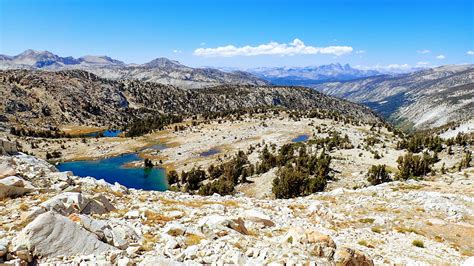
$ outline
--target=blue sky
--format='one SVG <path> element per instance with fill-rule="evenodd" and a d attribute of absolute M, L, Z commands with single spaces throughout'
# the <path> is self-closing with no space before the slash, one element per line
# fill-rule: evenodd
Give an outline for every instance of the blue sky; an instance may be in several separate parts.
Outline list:
<path fill-rule="evenodd" d="M 26 49 L 48 50 L 62 56 L 105 55 L 130 63 L 143 63 L 158 57 L 168 57 L 192 66 L 226 66 L 237 67 L 318 65 L 337 62 L 368 67 L 395 65 L 432 65 L 470 63 L 474 62 L 474 31 L 474 1 L 451 0 L 447 1 L 390 1 L 386 0 L 368 1 L 303 1 L 297 0 L 289 1 L 201 1 L 197 0 L 151 1 L 138 0 L 120 1 L 90 0 L 0 0 L 0 54 L 15 55 Z"/>

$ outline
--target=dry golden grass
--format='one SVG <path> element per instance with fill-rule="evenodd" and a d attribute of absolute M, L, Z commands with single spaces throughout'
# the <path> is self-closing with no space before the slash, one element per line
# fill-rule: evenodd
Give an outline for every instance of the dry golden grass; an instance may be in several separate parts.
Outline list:
<path fill-rule="evenodd" d="M 386 207 L 380 206 L 376 206 L 378 207 L 374 207 L 374 211 L 381 212 L 386 212 L 388 211 Z"/>
<path fill-rule="evenodd" d="M 205 238 L 199 235 L 190 233 L 188 233 L 185 235 L 185 239 L 184 241 L 186 245 L 186 246 L 190 246 L 199 244 L 201 241 L 201 240 L 205 239 Z"/>
<path fill-rule="evenodd" d="M 166 206 L 171 205 L 178 205 L 196 208 L 197 207 L 201 207 L 205 205 L 217 204 L 222 205 L 228 207 L 238 207 L 239 205 L 238 201 L 229 200 L 221 202 L 200 200 L 196 201 L 192 201 L 186 202 L 165 198 L 160 198 L 161 203 Z"/>
<path fill-rule="evenodd" d="M 44 202 L 50 198 L 51 197 L 46 194 L 34 194 L 30 197 L 34 200 L 39 200 L 40 202 Z"/>
<path fill-rule="evenodd" d="M 459 244 L 455 243 L 450 243 L 450 246 L 457 251 L 461 251 L 459 250 L 461 249 Z"/>
<path fill-rule="evenodd" d="M 154 235 L 149 233 L 145 233 L 143 236 L 144 241 L 140 249 L 143 251 L 150 251 L 154 250 L 154 247 L 158 240 L 158 237 Z"/>
<path fill-rule="evenodd" d="M 398 189 L 401 190 L 418 190 L 424 187 L 422 185 L 408 184 L 402 183 L 398 185 Z"/>
<path fill-rule="evenodd" d="M 423 235 L 422 233 L 413 228 L 401 227 L 395 227 L 395 230 L 400 233 L 414 233 L 419 235 Z"/>
<path fill-rule="evenodd" d="M 98 186 L 96 187 L 91 190 L 95 193 L 105 193 L 113 195 L 117 197 L 123 197 L 124 195 L 123 193 L 116 191 L 114 191 L 107 187 L 103 186 Z"/>
<path fill-rule="evenodd" d="M 116 214 L 113 216 L 122 217 L 130 210 L 128 209 L 116 209 L 112 211 L 111 210 L 111 214 Z"/>
<path fill-rule="evenodd" d="M 382 230 L 379 228 L 377 227 L 373 227 L 372 226 L 371 231 L 375 233 L 379 233 L 380 234 Z"/>
<path fill-rule="evenodd" d="M 266 237 L 273 237 L 274 236 L 272 232 L 270 231 L 265 231 L 264 234 Z"/>
<path fill-rule="evenodd" d="M 472 249 L 467 249 L 461 248 L 460 253 L 461 255 L 470 257 L 473 256 L 474 256 L 474 250 Z"/>
<path fill-rule="evenodd" d="M 232 245 L 238 249 L 242 250 L 243 248 L 243 246 L 238 242 L 237 242 Z"/>
<path fill-rule="evenodd" d="M 104 127 L 96 127 L 78 126 L 63 126 L 60 130 L 64 132 L 73 135 L 79 135 L 97 132 L 102 130 L 106 130 L 108 128 Z"/>
<path fill-rule="evenodd" d="M 172 220 L 174 219 L 155 212 L 147 210 L 146 212 L 145 210 L 145 216 L 146 218 L 144 222 L 143 220 L 143 224 L 148 225 L 154 225 L 159 224 L 163 225 Z"/>
<path fill-rule="evenodd" d="M 374 245 L 370 243 L 369 243 L 365 240 L 361 240 L 357 242 L 359 243 L 357 244 L 370 248 L 374 248 Z"/>
<path fill-rule="evenodd" d="M 306 209 L 306 205 L 300 204 L 291 204 L 287 206 L 289 207 L 288 208 L 292 209 L 293 210 L 302 210 Z"/>
<path fill-rule="evenodd" d="M 178 207 L 174 206 L 167 206 L 169 207 L 165 207 L 161 210 L 170 212 L 173 211 L 180 211 L 184 213 L 186 212 L 182 209 Z"/>
<path fill-rule="evenodd" d="M 248 234 L 246 235 L 250 236 L 257 237 L 259 234 L 257 230 L 253 229 L 249 229 L 248 232 Z"/>
<path fill-rule="evenodd" d="M 376 219 L 370 218 L 363 218 L 358 220 L 360 221 L 358 222 L 364 223 L 368 223 L 372 224 L 375 220 Z"/>
<path fill-rule="evenodd" d="M 19 209 L 23 211 L 27 211 L 29 208 L 29 206 L 27 204 L 23 203 L 22 202 L 19 206 Z"/>
<path fill-rule="evenodd" d="M 337 201 L 337 200 L 334 196 L 330 196 L 324 195 L 325 196 L 320 196 L 316 198 L 323 201 L 328 201 L 332 203 L 336 203 Z"/>
<path fill-rule="evenodd" d="M 139 201 L 144 202 L 148 201 L 149 198 L 145 195 L 139 195 L 138 198 Z"/>

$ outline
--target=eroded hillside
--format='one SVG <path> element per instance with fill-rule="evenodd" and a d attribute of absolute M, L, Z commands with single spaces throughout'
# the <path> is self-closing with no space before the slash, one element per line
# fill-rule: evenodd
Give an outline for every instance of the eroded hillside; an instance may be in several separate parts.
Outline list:
<path fill-rule="evenodd" d="M 197 90 L 186 90 L 171 86 L 137 81 L 114 81 L 100 78 L 90 73 L 79 70 L 52 72 L 21 70 L 0 71 L 0 96 L 7 100 L 0 103 L 1 117 L 2 121 L 21 126 L 25 126 L 24 121 L 35 122 L 31 125 L 47 127 L 52 126 L 58 127 L 64 124 L 98 126 L 125 126 L 135 118 L 140 118 L 148 114 L 165 113 L 192 115 L 208 112 L 217 112 L 248 108 L 280 106 L 292 109 L 299 109 L 304 110 L 317 108 L 334 111 L 365 121 L 377 122 L 381 120 L 366 107 L 325 95 L 306 88 L 290 87 L 222 86 Z"/>
<path fill-rule="evenodd" d="M 474 91 L 473 87 L 474 79 L 474 69 L 472 65 L 456 65 L 454 66 L 445 66 L 397 76 L 376 76 L 353 81 L 343 82 L 324 83 L 313 86 L 317 90 L 328 94 L 364 104 L 400 125 L 409 128 L 421 129 L 441 126 L 454 121 L 464 121 L 473 118 L 474 111 L 473 107 Z"/>

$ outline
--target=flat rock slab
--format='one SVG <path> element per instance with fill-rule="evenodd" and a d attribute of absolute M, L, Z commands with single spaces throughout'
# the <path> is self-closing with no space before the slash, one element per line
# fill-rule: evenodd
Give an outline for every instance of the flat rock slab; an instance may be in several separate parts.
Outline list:
<path fill-rule="evenodd" d="M 14 241 L 15 250 L 27 249 L 35 256 L 49 257 L 97 254 L 101 254 L 108 251 L 116 250 L 116 248 L 99 240 L 96 235 L 84 229 L 79 225 L 67 218 L 59 214 L 50 211 L 40 215 L 23 229 Z"/>

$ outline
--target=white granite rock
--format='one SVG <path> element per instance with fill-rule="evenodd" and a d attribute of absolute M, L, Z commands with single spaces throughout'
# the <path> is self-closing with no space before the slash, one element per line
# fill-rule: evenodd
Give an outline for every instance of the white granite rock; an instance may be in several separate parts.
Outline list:
<path fill-rule="evenodd" d="M 112 246 L 107 244 L 99 240 L 96 235 L 84 229 L 79 225 L 67 218 L 54 212 L 47 212 L 40 215 L 23 229 L 13 242 L 15 250 L 20 250 L 24 247 L 31 252 L 33 256 L 40 256 L 44 257 L 55 256 L 67 256 L 91 254 L 99 254 L 116 249 Z"/>
<path fill-rule="evenodd" d="M 42 203 L 43 204 L 39 205 L 47 210 L 53 210 L 59 213 L 64 215 L 68 215 L 72 213 L 95 214 L 102 214 L 106 213 L 115 209 L 105 197 L 101 195 L 93 198 L 84 197 L 81 193 L 75 192 L 64 192 Z"/>
<path fill-rule="evenodd" d="M 0 179 L 0 199 L 4 199 L 10 197 L 18 197 L 35 190 L 35 188 L 28 182 L 19 177 L 15 176 L 10 176 L 2 179 Z"/>

